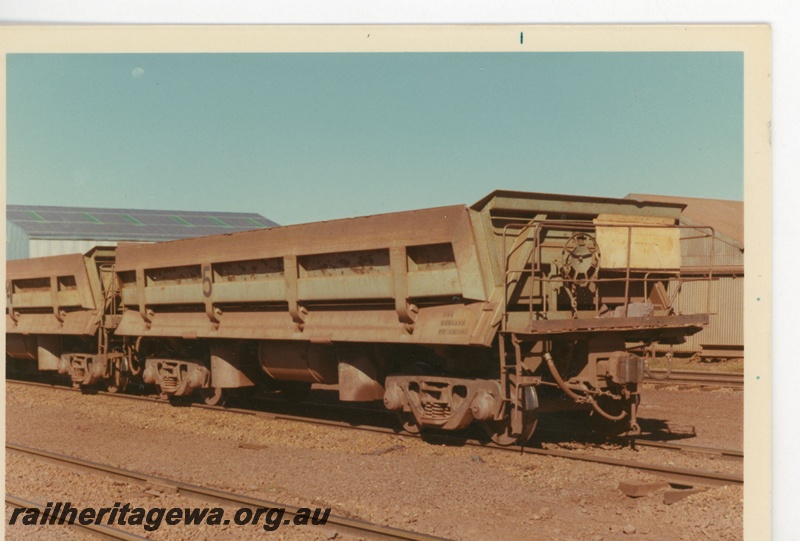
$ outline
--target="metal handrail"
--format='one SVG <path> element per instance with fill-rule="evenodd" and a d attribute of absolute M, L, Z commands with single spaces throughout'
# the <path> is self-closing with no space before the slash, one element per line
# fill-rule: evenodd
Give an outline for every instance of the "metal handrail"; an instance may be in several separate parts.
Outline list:
<path fill-rule="evenodd" d="M 671 309 L 683 282 L 698 281 L 706 281 L 710 283 L 714 276 L 715 244 L 716 235 L 714 229 L 710 226 L 650 224 L 603 224 L 602 227 L 615 227 L 627 229 L 625 277 L 610 277 L 600 278 L 596 276 L 580 280 L 563 277 L 554 278 L 539 276 L 535 274 L 541 271 L 541 263 L 539 253 L 541 247 L 540 234 L 544 228 L 569 231 L 596 231 L 596 224 L 571 220 L 545 220 L 537 221 L 529 220 L 523 223 L 506 223 L 502 230 L 503 282 L 504 291 L 502 305 L 501 332 L 508 332 L 508 305 L 511 288 L 522 281 L 523 276 L 530 275 L 532 282 L 543 284 L 552 282 L 569 283 L 595 284 L 595 313 L 599 316 L 599 284 L 603 283 L 624 281 L 625 291 L 623 301 L 624 311 L 626 315 L 630 300 L 631 284 L 643 283 L 643 293 L 646 294 L 648 281 L 653 273 L 672 275 L 676 277 L 661 279 L 670 282 L 677 280 L 677 286 L 673 295 L 667 300 Z M 706 230 L 708 234 L 683 237 L 682 233 L 679 242 L 708 238 L 711 242 L 707 273 L 697 278 L 682 277 L 680 268 L 676 271 L 665 269 L 661 271 L 648 270 L 642 278 L 631 277 L 631 272 L 636 270 L 631 267 L 631 246 L 633 228 L 664 228 L 667 227 L 676 228 L 681 231 L 689 229 L 697 231 Z M 512 256 L 528 241 L 522 237 L 524 230 L 532 230 L 531 242 L 533 242 L 530 257 L 525 259 L 522 269 L 508 269 Z M 507 240 L 512 229 L 516 231 L 516 240 L 523 240 L 507 252 Z M 528 300 L 529 322 L 533 323 L 533 293 Z M 706 313 L 710 313 L 711 303 L 711 287 L 706 290 Z M 542 294 L 542 305 L 544 313 L 548 312 L 547 295 Z M 530 263 L 529 270 L 523 267 Z M 517 274 L 520 278 L 512 279 Z M 614 269 L 620 272 L 624 269 Z"/>

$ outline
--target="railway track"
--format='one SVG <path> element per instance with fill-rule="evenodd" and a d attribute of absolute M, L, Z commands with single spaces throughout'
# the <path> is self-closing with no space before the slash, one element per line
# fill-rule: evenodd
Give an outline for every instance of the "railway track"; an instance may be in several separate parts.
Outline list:
<path fill-rule="evenodd" d="M 5 446 L 6 451 L 95 474 L 99 474 L 113 479 L 137 486 L 167 488 L 180 495 L 225 505 L 231 505 L 240 508 L 278 508 L 285 509 L 285 516 L 292 519 L 300 514 L 301 508 L 286 504 L 204 487 L 162 477 L 145 474 L 47 451 L 23 446 L 8 442 Z M 371 539 L 398 541 L 445 541 L 440 537 L 371 523 L 355 519 L 331 514 L 327 518 L 326 527 L 357 536 L 365 536 Z M 110 538 L 114 539 L 145 539 L 138 536 Z M 23 503 L 15 503 L 10 504 L 20 507 L 31 507 Z M 10 499 L 7 495 L 6 500 L 8 505 Z"/>
<path fill-rule="evenodd" d="M 728 449 L 694 445 L 683 443 L 673 443 L 644 438 L 621 438 L 622 443 L 636 447 L 649 447 L 683 452 L 717 456 L 743 460 L 743 450 Z M 304 402 L 293 406 L 312 408 L 325 408 L 329 411 L 333 410 L 362 415 L 379 416 L 385 416 L 389 424 L 397 419 L 392 413 L 385 410 L 368 408 L 363 406 L 352 406 L 337 404 Z M 589 432 L 566 431 L 549 428 L 544 428 L 540 425 L 536 430 L 536 434 L 566 434 L 579 437 L 595 437 L 595 435 Z M 259 397 L 258 402 L 286 408 L 287 404 L 279 399 L 263 399 Z M 483 446 L 502 449 L 503 447 L 492 444 Z"/>
<path fill-rule="evenodd" d="M 743 460 L 744 456 L 743 451 L 720 448 L 715 448 L 703 446 L 698 446 L 680 443 L 672 443 L 648 440 L 644 439 L 635 439 L 633 445 L 643 447 L 650 447 L 690 453 L 704 454 L 730 458 L 734 459 Z"/>
<path fill-rule="evenodd" d="M 507 452 L 554 457 L 634 469 L 660 476 L 676 484 L 688 486 L 707 486 L 744 485 L 743 475 L 723 473 L 704 470 L 694 470 L 659 464 L 649 464 L 636 461 L 605 457 L 587 453 L 552 449 L 542 449 L 515 445 L 506 447 L 484 441 L 443 434 L 427 435 L 430 440 L 445 442 L 456 442 L 461 445 L 478 447 L 498 452 Z M 321 419 L 249 409 L 220 407 L 194 403 L 189 403 L 187 407 L 213 410 L 268 418 L 274 420 L 305 423 L 352 430 L 353 429 L 384 434 L 399 435 L 411 438 L 419 438 L 423 436 L 399 431 L 395 428 L 367 425 L 334 420 Z M 660 442 L 643 439 L 631 440 L 634 446 L 655 447 L 669 450 L 707 454 L 737 458 L 743 458 L 743 451 Z M 122 399 L 142 400 L 169 406 L 168 401 L 151 397 L 110 393 L 100 391 L 96 393 Z M 8 383 L 38 386 L 67 391 L 80 392 L 80 390 L 56 385 L 15 380 L 8 380 Z"/>
<path fill-rule="evenodd" d="M 740 373 L 724 372 L 711 372 L 688 370 L 672 370 L 667 377 L 667 371 L 663 369 L 651 369 L 650 371 L 655 377 L 645 377 L 643 382 L 654 384 L 680 385 L 706 387 L 710 386 L 715 387 L 726 387 L 740 389 L 744 388 L 744 375 Z"/>

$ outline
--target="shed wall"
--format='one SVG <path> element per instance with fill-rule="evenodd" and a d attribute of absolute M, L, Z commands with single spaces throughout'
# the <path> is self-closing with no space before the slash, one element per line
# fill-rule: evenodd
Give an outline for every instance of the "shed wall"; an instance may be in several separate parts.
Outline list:
<path fill-rule="evenodd" d="M 724 238 L 713 239 L 709 238 L 687 238 L 700 234 L 703 230 L 684 229 L 682 234 L 685 239 L 682 243 L 682 267 L 709 267 L 713 250 L 714 267 L 744 266 L 744 258 L 742 250 L 731 242 Z"/>
<path fill-rule="evenodd" d="M 711 312 L 708 326 L 698 333 L 687 338 L 686 343 L 674 346 L 674 352 L 679 353 L 700 353 L 709 346 L 734 347 L 742 347 L 744 343 L 744 315 L 743 311 L 744 281 L 743 276 L 721 276 L 711 284 Z M 706 304 L 706 292 L 707 284 L 702 282 L 685 282 L 681 288 L 681 293 L 676 304 L 676 310 L 683 313 L 695 313 L 703 310 Z"/>
<path fill-rule="evenodd" d="M 118 241 L 98 240 L 75 240 L 53 239 L 30 239 L 29 256 L 30 258 L 77 253 L 85 253 L 95 246 L 116 246 Z"/>
<path fill-rule="evenodd" d="M 26 232 L 10 221 L 6 221 L 6 226 L 6 260 L 24 259 L 30 257 L 30 239 Z"/>

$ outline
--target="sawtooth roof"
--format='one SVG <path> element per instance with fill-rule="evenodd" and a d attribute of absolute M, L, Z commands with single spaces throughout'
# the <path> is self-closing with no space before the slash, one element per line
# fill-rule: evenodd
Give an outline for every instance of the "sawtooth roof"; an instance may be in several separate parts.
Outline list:
<path fill-rule="evenodd" d="M 211 212 L 90 208 L 26 205 L 8 205 L 6 211 L 7 220 L 19 227 L 31 238 L 48 239 L 137 241 L 163 241 L 235 232 L 276 226 L 278 224 L 255 213 Z"/>

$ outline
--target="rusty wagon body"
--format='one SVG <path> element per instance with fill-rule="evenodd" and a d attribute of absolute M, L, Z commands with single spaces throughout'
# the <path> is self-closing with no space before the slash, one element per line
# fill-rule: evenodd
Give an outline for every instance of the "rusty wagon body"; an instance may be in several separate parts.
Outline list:
<path fill-rule="evenodd" d="M 126 384 L 128 356 L 121 340 L 113 334 L 120 317 L 117 281 L 114 273 L 115 247 L 94 247 L 85 254 L 73 254 L 7 261 L 6 343 L 7 357 L 18 360 L 36 360 L 40 371 L 56 371 L 70 375 L 75 385 L 90 385 L 104 379 L 113 389 Z"/>
<path fill-rule="evenodd" d="M 625 343 L 678 343 L 707 323 L 707 314 L 677 314 L 672 284 L 681 283 L 679 205 L 626 200 L 496 191 L 469 208 L 461 205 L 267 229 L 147 245 L 119 245 L 114 265 L 117 302 L 105 303 L 101 312 L 113 309 L 114 337 L 122 342 L 127 362 L 104 367 L 106 378 L 121 369 L 172 395 L 203 394 L 213 402 L 230 390 L 269 385 L 294 393 L 316 383 L 338 384 L 340 399 L 348 401 L 381 400 L 411 428 L 459 429 L 476 420 L 498 441 L 509 442 L 530 437 L 539 412 L 570 407 L 592 408 L 609 420 L 625 420 L 634 432 L 639 388 L 646 367 L 643 359 L 626 350 Z M 11 320 L 22 305 L 14 269 L 9 265 Z"/>

